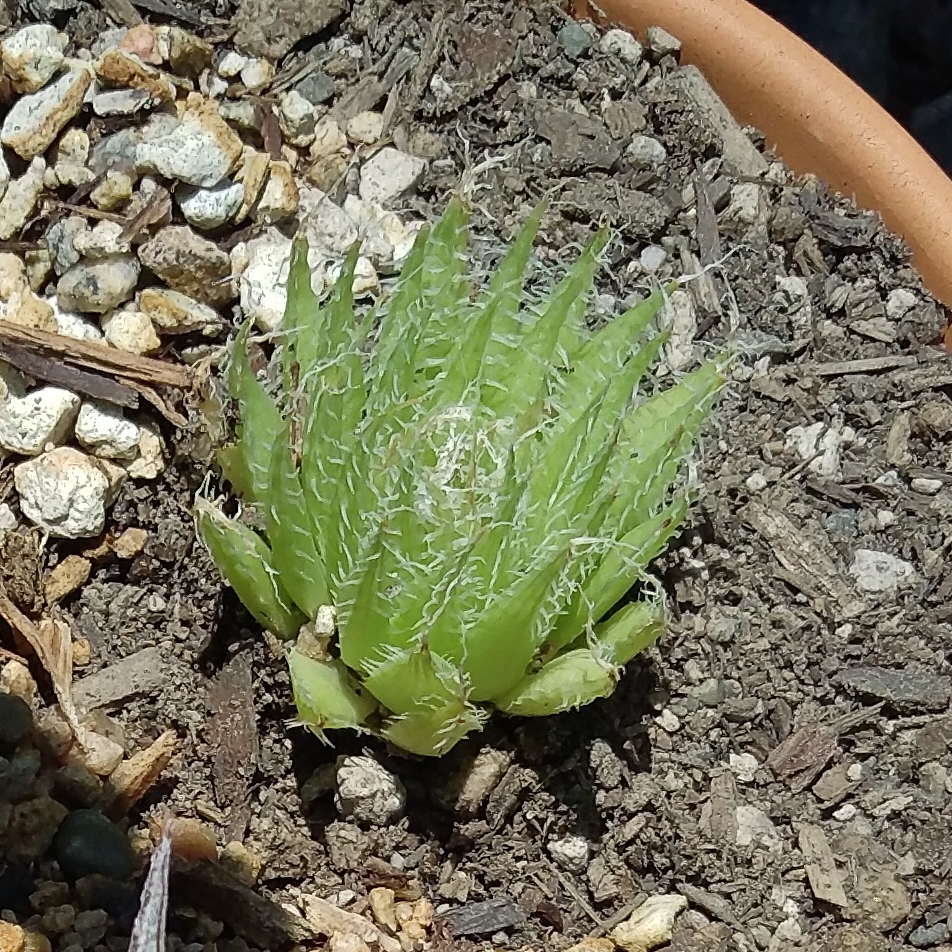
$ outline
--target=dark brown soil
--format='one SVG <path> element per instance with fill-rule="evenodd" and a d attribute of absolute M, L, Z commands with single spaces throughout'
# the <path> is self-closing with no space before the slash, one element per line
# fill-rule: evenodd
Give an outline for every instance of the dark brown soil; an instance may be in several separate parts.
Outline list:
<path fill-rule="evenodd" d="M 132 821 L 166 810 L 212 822 L 221 842 L 237 838 L 264 861 L 258 891 L 278 901 L 397 883 L 431 898 L 439 911 L 494 898 L 519 907 L 525 923 L 449 940 L 440 948 L 563 949 L 604 930 L 647 894 L 683 892 L 691 907 L 678 920 L 673 947 L 680 950 L 949 948 L 952 782 L 950 515 L 952 511 L 952 364 L 936 345 L 943 317 L 920 283 L 901 244 L 876 221 L 811 182 L 793 182 L 776 162 L 754 176 L 723 159 L 717 128 L 666 78 L 677 70 L 670 56 L 643 73 L 597 45 L 568 57 L 567 19 L 555 8 L 490 0 L 466 5 L 370 0 L 359 4 L 306 55 L 317 57 L 341 36 L 366 50 L 350 73 L 335 58 L 338 101 L 365 83 L 399 42 L 411 65 L 391 95 L 405 135 L 430 136 L 431 168 L 408 209 L 434 219 L 463 172 L 485 162 L 475 200 L 476 257 L 499 248 L 541 196 L 552 199 L 537 253 L 545 272 L 557 272 L 602 221 L 617 229 L 600 283 L 600 307 L 612 311 L 667 277 L 706 270 L 686 291 L 698 320 L 685 365 L 730 341 L 741 353 L 738 375 L 711 419 L 695 462 L 702 493 L 688 525 L 657 568 L 670 597 L 673 619 L 667 636 L 629 670 L 614 697 L 569 715 L 533 722 L 500 719 L 442 761 L 407 760 L 361 738 L 335 735 L 333 750 L 288 723 L 293 714 L 284 667 L 222 584 L 194 535 L 189 508 L 208 465 L 179 437 L 180 454 L 158 485 L 127 489 L 113 510 L 113 527 L 149 530 L 145 554 L 100 568 L 65 608 L 76 631 L 92 644 L 91 673 L 150 646 L 159 648 L 165 669 L 160 683 L 112 712 L 133 749 L 172 727 L 183 747 Z M 304 804 L 302 786 L 339 755 L 367 750 L 408 788 L 407 818 L 390 827 L 369 830 L 338 817 L 329 791 Z M 457 813 L 453 793 L 459 776 L 485 746 L 504 754 L 509 768 L 473 816 Z M 859 549 L 894 554 L 915 570 L 896 591 L 860 592 L 849 570 Z M 203 907 L 203 890 L 180 887 L 171 930 L 186 944 L 211 938 Z M 571 872 L 554 863 L 548 844 L 572 834 L 586 838 L 592 851 L 587 871 Z M 637 169 L 625 153 L 633 132 L 660 140 L 668 157 L 657 169 Z M 818 883 L 816 842 L 829 844 L 846 905 Z M 829 457 L 794 450 L 790 429 L 822 425 Z M 659 272 L 646 273 L 640 255 L 651 244 L 668 251 Z M 256 945 L 235 909 L 226 910 L 225 949 L 236 930 Z M 51 541 L 46 557 L 53 562 L 69 550 Z M 362 108 L 382 106 L 386 90 Z"/>

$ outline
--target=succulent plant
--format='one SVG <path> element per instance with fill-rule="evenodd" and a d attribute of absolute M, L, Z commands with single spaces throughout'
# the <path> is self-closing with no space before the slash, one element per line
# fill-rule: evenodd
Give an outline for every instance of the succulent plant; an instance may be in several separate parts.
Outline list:
<path fill-rule="evenodd" d="M 288 659 L 299 720 L 318 734 L 341 727 L 369 731 L 412 753 L 438 756 L 485 723 L 493 710 L 531 717 L 565 711 L 611 693 L 626 662 L 657 639 L 663 627 L 663 596 L 645 570 L 680 526 L 689 506 L 689 489 L 672 491 L 724 378 L 722 361 L 707 363 L 668 389 L 654 392 L 649 372 L 666 338 L 649 332 L 667 293 L 663 288 L 591 334 L 584 323 L 607 234 L 602 230 L 546 295 L 525 290 L 532 245 L 544 211 L 538 208 L 488 278 L 474 285 L 467 273 L 468 208 L 455 197 L 438 223 L 422 230 L 391 293 L 358 320 L 352 291 L 357 249 L 352 249 L 330 296 L 321 302 L 312 291 L 305 241 L 295 239 L 288 281 L 288 302 L 270 371 L 259 381 L 248 358 L 248 326 L 235 339 L 228 379 L 239 420 L 236 441 L 221 451 L 221 471 L 260 526 L 227 516 L 209 500 L 198 500 L 196 523 L 213 558 L 246 607 L 273 634 L 289 641 Z"/>

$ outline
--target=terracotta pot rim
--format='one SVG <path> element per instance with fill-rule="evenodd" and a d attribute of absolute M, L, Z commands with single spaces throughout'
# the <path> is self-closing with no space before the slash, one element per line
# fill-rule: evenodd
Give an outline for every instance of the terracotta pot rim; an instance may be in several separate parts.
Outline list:
<path fill-rule="evenodd" d="M 817 51 L 746 0 L 593 0 L 574 0 L 575 15 L 620 25 L 639 35 L 651 25 L 662 27 L 683 42 L 682 62 L 697 65 L 737 119 L 762 131 L 768 142 L 796 173 L 811 173 L 840 192 L 854 197 L 860 206 L 880 213 L 887 226 L 906 241 L 926 285 L 941 302 L 952 307 L 952 181 L 916 141 L 874 100 Z"/>

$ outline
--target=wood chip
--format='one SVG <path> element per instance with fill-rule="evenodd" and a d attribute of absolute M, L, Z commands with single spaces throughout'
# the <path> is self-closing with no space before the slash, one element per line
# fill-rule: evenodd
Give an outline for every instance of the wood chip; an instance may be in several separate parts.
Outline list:
<path fill-rule="evenodd" d="M 173 874 L 173 887 L 181 890 L 179 895 L 188 896 L 190 905 L 214 918 L 225 922 L 240 936 L 258 947 L 274 950 L 293 944 L 305 944 L 311 948 L 319 936 L 318 930 L 305 919 L 291 912 L 238 881 L 217 863 L 203 860 Z"/>
<path fill-rule="evenodd" d="M 799 846 L 805 860 L 805 868 L 810 885 L 815 897 L 820 901 L 844 908 L 848 906 L 848 900 L 842 882 L 842 878 L 837 870 L 833 854 L 825 833 L 820 827 L 812 825 L 803 825 L 799 832 Z"/>
<path fill-rule="evenodd" d="M 108 784 L 115 798 L 112 807 L 112 812 L 119 815 L 124 815 L 132 805 L 151 789 L 169 763 L 178 746 L 178 739 L 174 731 L 168 730 L 163 733 L 148 747 L 125 760 L 109 775 Z"/>
<path fill-rule="evenodd" d="M 270 104 L 263 100 L 258 100 L 256 104 L 256 117 L 258 121 L 258 126 L 265 150 L 272 160 L 276 161 L 282 159 L 282 135 L 279 123 Z"/>
<path fill-rule="evenodd" d="M 779 779 L 787 780 L 791 787 L 798 792 L 813 783 L 828 762 L 839 750 L 836 730 L 830 726 L 819 724 L 811 724 L 803 727 L 780 744 L 768 755 L 766 763 Z"/>
<path fill-rule="evenodd" d="M 811 365 L 807 364 L 802 367 L 804 373 L 821 377 L 876 373 L 894 369 L 915 366 L 920 362 L 918 357 L 911 355 L 896 355 L 889 356 L 838 361 L 834 361 Z"/>
<path fill-rule="evenodd" d="M 696 212 L 695 231 L 699 252 L 701 264 L 705 266 L 711 265 L 721 257 L 722 253 L 716 215 L 710 194 L 707 179 L 699 168 L 694 175 L 694 182 L 696 201 Z"/>
<path fill-rule="evenodd" d="M 0 339 L 0 353 L 6 361 L 28 376 L 64 388 L 91 398 L 102 400 L 118 406 L 134 409 L 139 407 L 139 396 L 135 389 L 107 377 L 70 366 L 45 354 L 38 354 L 26 347 Z"/>
<path fill-rule="evenodd" d="M 501 930 L 520 926 L 526 922 L 525 913 L 514 903 L 507 899 L 493 899 L 484 901 L 469 903 L 445 912 L 440 918 L 449 926 L 453 936 L 490 935 Z"/>
<path fill-rule="evenodd" d="M 131 219 L 127 221 L 123 219 L 124 227 L 119 237 L 119 242 L 130 242 L 151 226 L 165 221 L 171 213 L 172 204 L 170 192 L 160 185 L 150 196 L 143 208 Z"/>
<path fill-rule="evenodd" d="M 842 619 L 856 616 L 864 609 L 863 603 L 831 558 L 806 536 L 802 530 L 783 514 L 753 501 L 741 511 L 742 518 L 766 541 L 783 570 L 777 574 L 807 596 L 820 615 Z"/>
<path fill-rule="evenodd" d="M 732 903 L 727 899 L 686 883 L 678 886 L 678 891 L 695 907 L 709 913 L 721 921 L 736 927 L 741 927 L 741 923 L 734 911 Z"/>
<path fill-rule="evenodd" d="M 192 375 L 185 369 L 166 362 L 122 351 L 97 341 L 80 340 L 61 335 L 23 327 L 0 319 L 0 355 L 9 343 L 32 349 L 55 360 L 60 360 L 84 369 L 119 378 L 124 383 L 134 382 L 151 386 L 166 386 L 186 390 L 192 387 Z"/>
<path fill-rule="evenodd" d="M 258 742 L 249 651 L 242 651 L 230 658 L 209 690 L 207 702 L 211 715 L 208 727 L 209 742 L 215 752 L 212 770 L 215 795 L 218 806 L 224 809 L 233 808 L 244 800 L 258 761 Z"/>
<path fill-rule="evenodd" d="M 207 28 L 213 25 L 225 22 L 210 16 L 206 12 L 200 12 L 193 7 L 182 3 L 168 3 L 163 0 L 133 0 L 134 6 L 140 9 L 186 23 L 194 27 L 203 27 Z"/>
<path fill-rule="evenodd" d="M 699 824 L 705 835 L 715 842 L 734 845 L 737 833 L 737 819 L 736 815 L 737 799 L 736 781 L 730 770 L 722 769 L 712 772 L 711 776 L 709 801 L 702 806 Z"/>
<path fill-rule="evenodd" d="M 106 15 L 120 26 L 131 28 L 141 24 L 144 20 L 129 0 L 99 0 L 99 4 Z"/>
<path fill-rule="evenodd" d="M 823 803 L 824 808 L 830 808 L 844 799 L 857 785 L 849 779 L 846 765 L 841 763 L 833 766 L 824 772 L 812 787 L 814 795 Z"/>

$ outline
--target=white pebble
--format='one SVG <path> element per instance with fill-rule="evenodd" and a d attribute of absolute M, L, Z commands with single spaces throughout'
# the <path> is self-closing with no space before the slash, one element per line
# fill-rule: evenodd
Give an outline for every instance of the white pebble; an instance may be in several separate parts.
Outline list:
<path fill-rule="evenodd" d="M 853 561 L 849 568 L 849 573 L 854 579 L 858 588 L 862 591 L 870 593 L 894 593 L 900 588 L 914 583 L 917 578 L 916 570 L 911 563 L 889 553 L 867 549 L 859 549 L 855 552 Z"/>
<path fill-rule="evenodd" d="M 34 92 L 40 89 L 53 77 L 64 61 L 64 54 L 69 38 L 49 24 L 33 24 L 24 27 L 4 38 L 0 46 L 0 60 L 3 64 L 3 71 L 10 77 L 14 89 L 21 94 Z"/>
<path fill-rule="evenodd" d="M 729 764 L 731 772 L 742 782 L 751 784 L 754 780 L 759 767 L 759 763 L 756 758 L 750 753 L 737 754 L 731 753 L 729 759 Z"/>
<path fill-rule="evenodd" d="M 646 271 L 653 272 L 658 270 L 664 263 L 667 258 L 667 253 L 665 249 L 658 245 L 650 245 L 643 249 L 640 255 L 640 261 L 642 266 Z"/>
<path fill-rule="evenodd" d="M 877 512 L 876 517 L 877 524 L 880 529 L 887 529 L 896 523 L 897 519 L 896 514 L 890 510 L 881 510 Z"/>
<path fill-rule="evenodd" d="M 615 56 L 631 66 L 637 66 L 643 56 L 643 47 L 628 31 L 620 29 L 611 29 L 604 34 L 599 43 L 599 49 L 603 53 Z"/>
<path fill-rule="evenodd" d="M 653 137 L 639 134 L 633 137 L 625 153 L 632 167 L 638 170 L 653 170 L 661 167 L 667 159 L 667 152 L 662 143 Z"/>
<path fill-rule="evenodd" d="M 165 469 L 165 453 L 163 441 L 157 430 L 152 425 L 147 423 L 142 427 L 138 447 L 138 456 L 125 468 L 130 478 L 146 480 L 154 479 Z"/>
<path fill-rule="evenodd" d="M 244 185 L 226 179 L 211 188 L 205 188 L 186 186 L 175 192 L 178 203 L 186 220 L 196 228 L 210 230 L 219 228 L 235 215 L 240 207 L 244 196 Z"/>
<path fill-rule="evenodd" d="M 858 811 L 856 806 L 852 804 L 845 804 L 833 812 L 832 816 L 837 820 L 841 822 L 846 822 L 854 818 Z"/>
<path fill-rule="evenodd" d="M 252 92 L 260 91 L 269 85 L 273 79 L 275 74 L 274 66 L 265 59 L 255 59 L 246 64 L 240 71 L 240 79 L 244 86 Z"/>
<path fill-rule="evenodd" d="M 904 288 L 898 288 L 891 291 L 887 297 L 885 308 L 887 316 L 892 320 L 900 320 L 905 314 L 919 303 L 918 296 L 913 292 Z"/>
<path fill-rule="evenodd" d="M 425 160 L 386 146 L 365 162 L 360 172 L 359 194 L 361 199 L 384 205 L 410 191 L 415 187 L 426 170 L 427 164 Z"/>
<path fill-rule="evenodd" d="M 336 806 L 342 815 L 368 824 L 385 826 L 402 813 L 406 800 L 406 792 L 398 779 L 375 760 L 367 756 L 341 757 L 337 769 L 337 791 L 335 797 Z"/>
<path fill-rule="evenodd" d="M 651 896 L 635 910 L 629 918 L 614 928 L 610 934 L 610 938 L 618 947 L 626 952 L 645 952 L 670 943 L 676 918 L 688 905 L 687 899 L 679 894 Z"/>
<path fill-rule="evenodd" d="M 132 253 L 96 259 L 84 259 L 64 273 L 57 284 L 57 301 L 64 310 L 91 313 L 105 313 L 119 306 L 131 296 L 139 279 L 140 265 L 138 259 Z"/>
<path fill-rule="evenodd" d="M 317 115 L 314 105 L 293 89 L 279 96 L 278 111 L 278 118 L 282 131 L 287 139 L 293 144 L 299 146 L 309 145 L 313 141 Z"/>
<path fill-rule="evenodd" d="M 80 398 L 72 392 L 57 387 L 47 386 L 33 391 L 22 397 L 10 397 L 0 408 L 0 446 L 11 452 L 34 457 L 41 453 L 50 445 L 54 446 L 66 440 L 70 434 L 80 403 Z"/>
<path fill-rule="evenodd" d="M 101 458 L 131 460 L 136 454 L 140 437 L 140 429 L 136 424 L 124 417 L 120 409 L 101 402 L 89 401 L 82 404 L 76 420 L 75 432 L 78 442 L 93 455 Z"/>
<path fill-rule="evenodd" d="M 48 301 L 53 309 L 58 334 L 78 340 L 99 340 L 103 339 L 103 333 L 98 326 L 82 316 L 78 314 L 60 309 L 54 297 Z"/>
<path fill-rule="evenodd" d="M 347 136 L 352 142 L 371 145 L 379 141 L 383 133 L 384 125 L 384 116 L 380 113 L 369 111 L 365 111 L 356 114 L 347 123 Z"/>
<path fill-rule="evenodd" d="M 761 492 L 768 484 L 766 477 L 761 473 L 753 473 L 746 479 L 745 484 L 746 488 L 752 492 Z"/>
<path fill-rule="evenodd" d="M 267 331 L 274 330 L 282 321 L 287 301 L 286 283 L 290 260 L 291 240 L 272 228 L 262 235 L 235 247 L 232 253 L 233 273 L 239 274 L 240 306 L 246 318 L 252 319 L 261 330 Z"/>
<path fill-rule="evenodd" d="M 16 528 L 17 524 L 17 518 L 8 504 L 2 503 L 0 506 L 0 536 L 5 531 Z"/>
<path fill-rule="evenodd" d="M 580 836 L 569 836 L 549 842 L 548 849 L 556 863 L 566 870 L 576 872 L 584 871 L 587 867 L 590 854 L 589 844 L 585 838 Z"/>
<path fill-rule="evenodd" d="M 911 481 L 911 486 L 914 491 L 927 495 L 935 495 L 943 488 L 943 480 L 938 478 L 918 477 L 914 477 Z"/>
<path fill-rule="evenodd" d="M 241 71 L 249 62 L 248 58 L 234 51 L 228 51 L 219 62 L 217 70 L 219 75 L 225 78 L 232 78 L 239 75 Z"/>
<path fill-rule="evenodd" d="M 104 528 L 107 508 L 111 503 L 121 479 L 105 470 L 104 466 L 73 447 L 58 447 L 45 454 L 16 466 L 14 470 L 14 482 L 19 496 L 22 513 L 32 522 L 53 536 L 68 538 L 86 538 L 98 535 Z"/>

